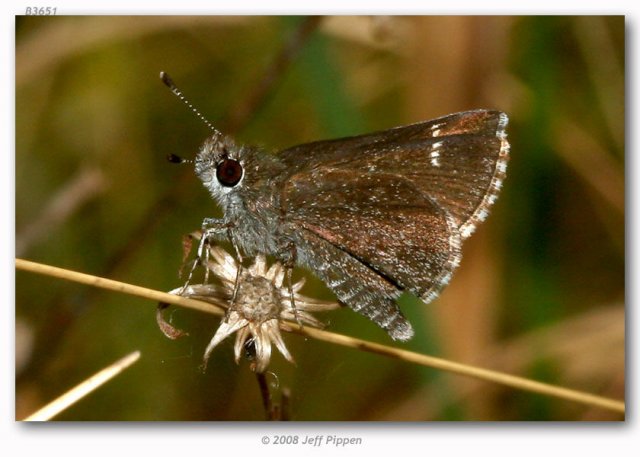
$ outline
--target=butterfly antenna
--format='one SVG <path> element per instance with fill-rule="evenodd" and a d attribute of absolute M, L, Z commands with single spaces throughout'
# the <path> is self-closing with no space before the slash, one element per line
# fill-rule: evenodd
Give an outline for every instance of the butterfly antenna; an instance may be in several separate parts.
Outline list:
<path fill-rule="evenodd" d="M 175 154 L 171 154 L 173 153 L 167 155 L 167 159 L 169 162 L 178 164 L 185 163 L 191 163 L 195 162 L 191 159 L 185 159 Z"/>
<path fill-rule="evenodd" d="M 183 94 L 177 87 L 169 75 L 162 70 L 160 73 L 160 78 L 165 85 L 171 90 L 173 94 L 177 96 L 187 107 L 191 109 L 194 114 L 199 118 L 213 131 L 215 135 L 220 136 L 222 135 L 221 132 L 216 129 L 186 98 Z M 175 163 L 180 163 L 186 161 L 181 159 L 181 161 L 171 160 L 176 158 L 179 159 L 179 157 L 173 155 L 168 159 Z"/>

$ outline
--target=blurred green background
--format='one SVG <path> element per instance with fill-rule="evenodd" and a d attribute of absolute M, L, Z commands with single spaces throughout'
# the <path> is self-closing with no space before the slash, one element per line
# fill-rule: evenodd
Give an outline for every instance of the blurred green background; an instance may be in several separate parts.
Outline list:
<path fill-rule="evenodd" d="M 624 305 L 625 288 L 624 97 L 625 26 L 623 17 L 264 17 L 17 17 L 16 26 L 16 256 L 165 291 L 183 284 L 178 275 L 182 257 L 181 237 L 220 213 L 188 165 L 174 166 L 164 159 L 169 152 L 191 158 L 210 131 L 158 81 L 163 69 L 214 125 L 242 141 L 274 150 L 303 142 L 379 130 L 473 108 L 496 108 L 508 112 L 512 156 L 503 193 L 487 222 L 464 245 L 462 265 L 441 297 L 427 307 L 408 296 L 401 305 L 417 331 L 413 341 L 397 345 L 371 322 L 346 308 L 321 316 L 333 331 L 620 399 L 625 397 Z M 204 349 L 218 325 L 217 318 L 178 308 L 171 313 L 174 324 L 190 332 L 188 339 L 166 340 L 155 324 L 155 303 L 19 271 L 16 275 L 16 419 L 22 418 L 110 362 L 138 348 L 143 358 L 132 368 L 59 416 L 58 420 L 261 420 L 264 416 L 259 389 L 246 363 L 234 364 L 231 338 L 215 350 L 205 375 L 198 370 Z M 273 392 L 290 391 L 290 417 L 296 420 L 621 420 L 621 415 L 467 379 L 361 352 L 286 334 L 286 341 L 298 364 L 290 365 L 275 353 L 271 363 Z M 305 294 L 328 299 L 332 296 L 319 281 L 310 279 Z"/>

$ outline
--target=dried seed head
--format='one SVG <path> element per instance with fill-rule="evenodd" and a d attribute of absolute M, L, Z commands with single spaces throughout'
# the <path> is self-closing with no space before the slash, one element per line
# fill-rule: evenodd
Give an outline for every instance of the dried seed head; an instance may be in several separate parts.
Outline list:
<path fill-rule="evenodd" d="M 238 290 L 234 304 L 234 308 L 242 318 L 255 323 L 263 323 L 272 319 L 279 319 L 282 311 L 282 298 L 278 289 L 273 282 L 262 276 L 254 276 L 248 272 L 244 272 L 239 279 Z"/>
<path fill-rule="evenodd" d="M 252 342 L 255 349 L 255 356 L 251 363 L 251 369 L 257 372 L 263 372 L 269 364 L 271 353 L 271 347 L 273 343 L 288 361 L 293 362 L 293 358 L 284 344 L 280 330 L 280 322 L 284 320 L 297 320 L 303 324 L 318 327 L 324 326 L 310 312 L 331 310 L 339 307 L 338 303 L 321 301 L 298 294 L 304 283 L 304 279 L 292 285 L 291 290 L 283 283 L 285 271 L 282 265 L 276 262 L 268 268 L 265 257 L 261 255 L 257 256 L 250 267 L 241 271 L 235 301 L 231 302 L 238 270 L 238 265 L 234 257 L 218 246 L 209 246 L 209 260 L 206 267 L 220 283 L 221 287 L 211 284 L 198 284 L 172 290 L 170 293 L 212 302 L 223 300 L 228 304 L 227 313 L 206 349 L 204 356 L 205 368 L 211 352 L 219 343 L 237 331 L 234 348 L 236 363 L 241 359 L 246 342 Z M 295 311 L 291 306 L 291 296 L 292 292 L 295 304 Z"/>

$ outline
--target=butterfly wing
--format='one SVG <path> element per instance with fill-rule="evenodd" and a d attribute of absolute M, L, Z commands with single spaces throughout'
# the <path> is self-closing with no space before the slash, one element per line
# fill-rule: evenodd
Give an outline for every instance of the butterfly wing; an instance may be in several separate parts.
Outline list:
<path fill-rule="evenodd" d="M 311 230 L 301 229 L 295 232 L 298 260 L 301 264 L 308 267 L 333 290 L 340 301 L 359 313 L 367 317 L 384 329 L 396 340 L 409 340 L 413 335 L 413 330 L 410 324 L 402 314 L 395 300 L 400 294 L 400 290 L 395 283 L 337 245 Z"/>
<path fill-rule="evenodd" d="M 473 233 L 475 227 L 487 217 L 489 208 L 496 200 L 504 179 L 509 155 L 509 144 L 506 137 L 507 115 L 498 111 L 476 110 L 449 115 L 438 119 L 375 133 L 347 138 L 303 144 L 280 152 L 279 156 L 287 165 L 292 177 L 299 173 L 312 175 L 327 167 L 350 170 L 355 174 L 394 174 L 412 183 L 419 190 L 445 209 L 454 219 L 463 239 Z"/>

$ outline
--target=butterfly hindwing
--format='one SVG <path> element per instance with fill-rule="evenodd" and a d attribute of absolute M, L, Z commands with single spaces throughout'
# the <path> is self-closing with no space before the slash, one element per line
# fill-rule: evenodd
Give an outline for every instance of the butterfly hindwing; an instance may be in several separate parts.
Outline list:
<path fill-rule="evenodd" d="M 434 298 L 441 287 L 447 283 L 460 258 L 460 243 L 458 231 L 450 215 L 418 190 L 410 182 L 393 175 L 379 174 L 354 177 L 351 171 L 328 168 L 315 169 L 315 180 L 303 175 L 295 176 L 288 182 L 283 195 L 286 208 L 295 207 L 296 211 L 288 211 L 290 222 L 337 247 L 392 284 L 399 291 L 406 289 L 428 301 Z M 314 195 L 313 199 L 308 199 L 307 195 Z"/>

